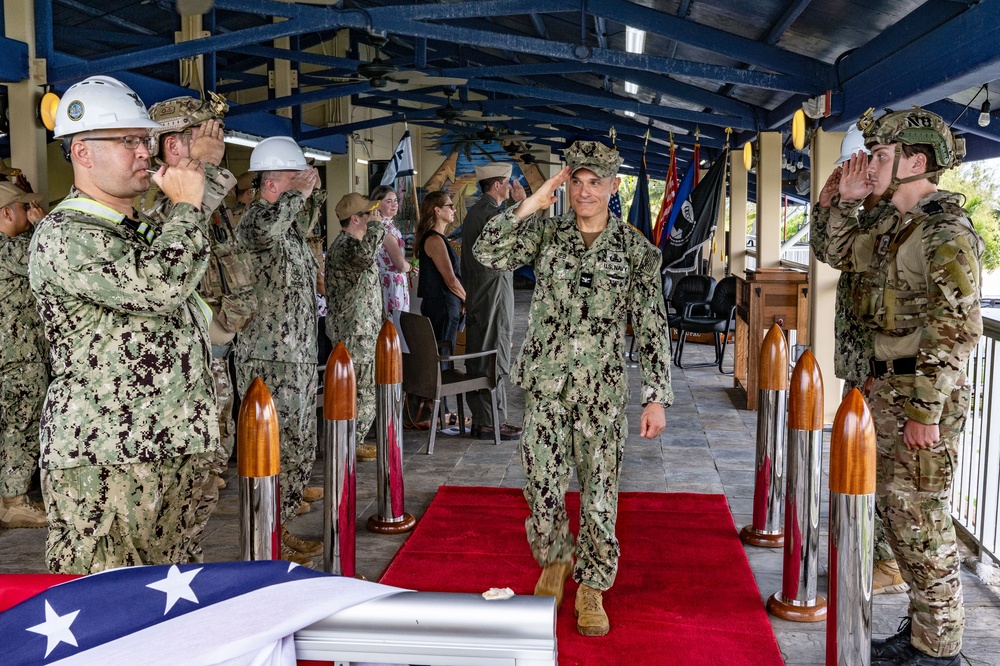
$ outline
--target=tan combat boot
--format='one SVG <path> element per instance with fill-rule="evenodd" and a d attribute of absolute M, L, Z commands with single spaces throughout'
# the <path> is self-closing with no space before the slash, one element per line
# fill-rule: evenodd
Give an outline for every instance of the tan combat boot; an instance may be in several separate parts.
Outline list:
<path fill-rule="evenodd" d="M 897 562 L 894 560 L 886 561 L 875 561 L 873 571 L 873 582 L 872 595 L 901 593 L 910 589 L 901 576 Z"/>
<path fill-rule="evenodd" d="M 322 500 L 324 496 L 324 488 L 319 486 L 310 486 L 305 488 L 302 498 L 304 502 L 313 503 Z"/>
<path fill-rule="evenodd" d="M 582 635 L 594 637 L 606 635 L 610 629 L 609 619 L 603 608 L 602 591 L 581 583 L 578 589 L 575 604 L 575 613 L 577 617 L 578 632 Z"/>
<path fill-rule="evenodd" d="M 313 564 L 312 557 L 299 552 L 292 548 L 283 544 L 281 552 L 281 559 L 298 564 L 312 569 Z"/>
<path fill-rule="evenodd" d="M 282 544 L 304 555 L 313 556 L 323 553 L 323 543 L 318 541 L 309 540 L 303 539 L 292 534 L 282 525 Z"/>
<path fill-rule="evenodd" d="M 533 592 L 535 596 L 554 596 L 556 599 L 556 608 L 560 606 L 563 597 L 565 580 L 569 577 L 573 568 L 572 562 L 556 562 L 548 564 L 544 567 Z"/>
<path fill-rule="evenodd" d="M 295 514 L 296 516 L 300 516 L 310 512 L 311 510 L 311 506 L 308 502 L 302 501 L 296 509 Z"/>
<path fill-rule="evenodd" d="M 372 444 L 361 444 L 356 446 L 356 454 L 357 460 L 361 462 L 373 461 L 377 458 L 376 450 L 376 446 Z"/>
<path fill-rule="evenodd" d="M 45 510 L 40 506 L 31 502 L 26 495 L 22 494 L 11 498 L 2 498 L 2 504 L 0 504 L 0 528 L 42 528 L 47 526 Z"/>

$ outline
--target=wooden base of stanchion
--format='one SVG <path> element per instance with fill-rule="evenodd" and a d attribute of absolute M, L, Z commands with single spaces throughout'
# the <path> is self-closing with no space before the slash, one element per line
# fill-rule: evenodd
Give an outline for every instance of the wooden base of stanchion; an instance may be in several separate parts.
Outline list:
<path fill-rule="evenodd" d="M 410 531 L 414 528 L 416 521 L 414 517 L 408 513 L 404 513 L 402 520 L 390 522 L 381 520 L 375 515 L 371 516 L 367 522 L 367 529 L 371 532 L 382 534 L 399 534 Z"/>
<path fill-rule="evenodd" d="M 748 545 L 771 548 L 781 548 L 784 543 L 784 538 L 783 533 L 771 534 L 761 532 L 757 530 L 751 525 L 747 525 L 741 530 L 740 535 L 741 540 Z"/>
<path fill-rule="evenodd" d="M 823 596 L 817 595 L 814 604 L 808 606 L 794 605 L 786 601 L 781 597 L 781 593 L 777 592 L 770 597 L 766 604 L 767 611 L 771 614 L 782 619 L 795 622 L 816 622 L 825 621 L 827 616 L 827 602 Z"/>

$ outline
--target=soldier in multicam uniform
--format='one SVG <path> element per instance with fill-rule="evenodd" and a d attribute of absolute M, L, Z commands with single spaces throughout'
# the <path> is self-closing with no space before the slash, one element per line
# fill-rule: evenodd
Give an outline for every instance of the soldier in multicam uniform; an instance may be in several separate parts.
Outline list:
<path fill-rule="evenodd" d="M 242 217 L 248 205 L 253 201 L 257 194 L 256 179 L 256 175 L 251 172 L 245 172 L 237 178 L 234 194 L 235 202 L 230 212 L 233 221 L 236 225 Z"/>
<path fill-rule="evenodd" d="M 149 131 L 153 142 L 153 157 L 169 168 L 188 158 L 202 162 L 207 181 L 201 209 L 211 219 L 209 239 L 212 253 L 208 267 L 197 291 L 212 309 L 213 315 L 209 331 L 212 348 L 212 368 L 219 418 L 220 446 L 206 461 L 210 474 L 197 499 L 197 522 L 190 538 L 192 562 L 202 562 L 201 537 L 207 522 L 218 502 L 220 485 L 234 447 L 236 430 L 233 414 L 234 393 L 228 363 L 232 340 L 238 332 L 244 329 L 256 311 L 256 298 L 253 291 L 250 255 L 237 244 L 235 223 L 223 202 L 226 195 L 237 183 L 237 178 L 220 166 L 225 152 L 222 117 L 229 106 L 221 96 L 209 92 L 209 99 L 203 101 L 187 96 L 169 99 L 150 106 L 149 116 L 162 126 Z M 173 204 L 154 184 L 140 200 L 141 210 L 160 224 L 171 215 Z"/>
<path fill-rule="evenodd" d="M 965 148 L 939 116 L 917 107 L 872 119 L 870 112 L 858 122 L 873 157 L 857 154 L 844 167 L 839 186 L 840 202 L 830 215 L 828 258 L 834 266 L 862 272 L 855 294 L 856 314 L 875 330 L 870 398 L 878 439 L 877 500 L 903 577 L 910 586 L 909 616 L 895 636 L 872 643 L 872 665 L 958 666 L 964 622 L 959 552 L 950 511 L 950 495 L 960 439 L 969 406 L 970 390 L 964 368 L 983 330 L 980 309 L 981 256 L 985 246 L 961 205 L 962 195 L 937 190 L 937 174 L 960 163 Z M 892 205 L 867 233 L 861 230 L 856 210 L 865 197 L 881 188 Z"/>
<path fill-rule="evenodd" d="M 133 199 L 150 186 L 148 130 L 156 127 L 136 93 L 115 79 L 97 75 L 69 88 L 57 107 L 55 131 L 73 165 L 74 185 L 66 199 L 40 222 L 30 245 L 29 277 L 51 349 L 52 380 L 44 403 L 40 436 L 43 492 L 49 525 L 46 556 L 52 572 L 87 574 L 118 566 L 187 562 L 187 535 L 194 522 L 194 491 L 204 483 L 206 471 L 199 459 L 218 446 L 218 428 L 210 366 L 209 325 L 211 311 L 195 292 L 209 261 L 208 218 L 199 208 L 204 194 L 204 172 L 199 162 L 184 160 L 151 176 L 175 205 L 160 228 L 133 209 Z"/>
<path fill-rule="evenodd" d="M 527 391 L 521 451 L 527 480 L 524 491 L 531 513 L 525 524 L 532 553 L 543 569 L 534 594 L 555 596 L 558 605 L 570 570 L 580 585 L 575 601 L 579 633 L 589 636 L 606 635 L 610 627 L 601 596 L 614 582 L 620 549 L 615 534 L 619 473 L 627 430 L 625 411 L 629 398 L 623 356 L 625 308 L 639 314 L 634 328 L 640 349 L 640 370 L 643 382 L 640 436 L 655 439 L 665 426 L 664 408 L 672 402 L 666 317 L 659 287 L 660 253 L 636 231 L 608 212 L 608 202 L 620 183 L 616 175 L 622 160 L 616 151 L 595 142 L 577 141 L 565 152 L 568 165 L 521 203 L 488 222 L 474 248 L 476 259 L 498 271 L 533 263 L 537 278 L 526 339 L 512 371 L 512 380 Z M 580 534 L 574 549 L 564 499 L 574 463 L 581 488 Z M 555 203 L 555 190 L 567 181 L 573 212 L 546 220 L 534 215 Z"/>
<path fill-rule="evenodd" d="M 27 493 L 32 475 L 38 466 L 39 452 L 38 432 L 42 405 L 48 383 L 48 347 L 42 326 L 28 282 L 28 254 L 33 225 L 45 214 L 38 204 L 40 195 L 26 193 L 10 182 L 0 182 L 0 328 L 8 338 L 0 347 L 0 476 L 0 528 L 39 528 L 47 525 L 44 508 L 28 499 Z"/>
<path fill-rule="evenodd" d="M 375 375 L 374 362 L 376 342 L 385 317 L 378 268 L 375 258 L 386 233 L 380 218 L 370 213 L 379 207 L 380 201 L 370 201 L 359 194 L 352 193 L 344 196 L 338 203 L 335 210 L 343 231 L 333 242 L 327 252 L 325 273 L 328 308 L 326 319 L 326 332 L 332 344 L 343 341 L 351 357 L 355 371 L 357 400 L 356 454 L 359 461 L 368 461 L 376 459 L 375 446 L 363 442 L 375 418 Z"/>
<path fill-rule="evenodd" d="M 319 189 L 319 173 L 307 164 L 301 149 L 290 137 L 271 137 L 260 142 L 251 153 L 250 170 L 259 174 L 260 197 L 249 204 L 238 226 L 239 242 L 253 254 L 258 313 L 237 339 L 236 350 L 238 389 L 244 394 L 254 377 L 260 377 L 270 391 L 278 413 L 281 445 L 280 475 L 283 558 L 306 564 L 322 551 L 322 543 L 300 539 L 283 528 L 299 507 L 316 456 L 317 339 L 316 287 L 318 264 L 306 241 L 309 230 L 316 223 L 326 197 L 325 191 Z"/>
<path fill-rule="evenodd" d="M 854 312 L 852 295 L 860 273 L 843 271 L 838 281 L 836 293 L 834 326 L 835 334 L 834 367 L 836 377 L 845 380 L 843 391 L 844 397 L 854 388 L 861 389 L 869 375 L 870 361 L 873 355 L 873 332 Z M 817 204 L 813 209 L 810 227 L 810 244 L 817 259 L 825 262 L 829 242 L 828 223 L 831 208 L 839 198 L 838 189 L 842 170 L 840 166 L 858 152 L 868 153 L 862 132 L 853 125 L 847 132 L 842 142 L 841 155 L 835 164 L 835 168 L 819 195 Z M 908 586 L 903 580 L 885 534 L 884 523 L 880 513 L 876 511 L 874 522 L 874 560 L 872 595 L 906 592 Z M 860 231 L 868 231 L 892 205 L 881 198 L 882 191 L 878 189 L 865 198 L 858 218 Z"/>

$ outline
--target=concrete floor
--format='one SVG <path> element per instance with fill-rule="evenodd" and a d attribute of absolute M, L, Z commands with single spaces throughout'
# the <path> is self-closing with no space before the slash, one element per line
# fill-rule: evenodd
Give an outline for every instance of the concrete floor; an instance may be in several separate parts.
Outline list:
<path fill-rule="evenodd" d="M 667 428 L 657 440 L 643 440 L 638 435 L 639 406 L 629 407 L 630 432 L 625 451 L 621 491 L 721 493 L 727 496 L 737 529 L 751 522 L 756 414 L 745 410 L 745 398 L 732 387 L 732 377 L 720 374 L 715 367 L 681 370 L 673 368 L 674 405 L 667 410 Z M 438 434 L 434 455 L 425 455 L 427 432 L 405 431 L 404 438 L 406 509 L 419 519 L 441 485 L 465 485 L 521 487 L 523 478 L 516 442 L 503 442 L 498 446 L 466 437 Z M 1000 663 L 1000 588 L 988 586 L 967 569 L 962 574 L 967 614 L 963 662 L 974 666 Z M 375 510 L 375 463 L 359 463 L 357 474 L 357 545 L 358 573 L 376 581 L 407 536 L 388 536 L 371 534 L 363 526 Z M 204 544 L 206 561 L 235 560 L 238 553 L 238 535 L 235 466 L 231 466 L 228 487 L 223 490 L 219 509 L 209 523 Z M 825 663 L 825 621 L 808 625 L 770 618 L 787 665 L 815 665 Z M 0 573 L 43 572 L 44 530 L 0 530 Z M 762 603 L 781 587 L 782 549 L 745 548 L 760 590 Z M 894 633 L 906 607 L 906 594 L 875 597 L 874 634 L 878 637 Z M 824 463 L 820 580 L 817 588 L 825 596 L 828 487 Z M 320 511 L 313 511 L 291 522 L 290 529 L 299 535 L 320 538 L 322 525 Z M 515 351 L 524 335 L 530 291 L 515 291 L 516 310 Z M 684 353 L 687 363 L 708 359 L 714 354 L 708 345 L 688 344 Z M 519 424 L 525 401 L 517 389 L 510 391 L 510 421 Z M 634 395 L 638 394 L 638 369 L 630 363 L 630 380 Z M 313 475 L 313 483 L 321 483 L 322 464 Z"/>

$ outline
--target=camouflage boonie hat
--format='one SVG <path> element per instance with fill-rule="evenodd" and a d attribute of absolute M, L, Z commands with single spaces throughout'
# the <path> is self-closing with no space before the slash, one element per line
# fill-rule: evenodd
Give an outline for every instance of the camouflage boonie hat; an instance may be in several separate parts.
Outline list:
<path fill-rule="evenodd" d="M 165 134 L 185 131 L 213 119 L 221 121 L 229 107 L 224 97 L 208 90 L 209 99 L 205 100 L 198 100 L 189 96 L 178 97 L 159 102 L 149 108 L 150 118 L 160 123 L 162 127 L 149 130 L 149 135 L 155 139 L 153 157 L 159 153 L 160 146 L 159 138 Z"/>
<path fill-rule="evenodd" d="M 615 176 L 624 160 L 615 149 L 594 141 L 577 141 L 564 151 L 565 159 L 573 174 L 580 169 L 586 168 L 602 178 Z"/>
<path fill-rule="evenodd" d="M 926 144 L 933 148 L 939 168 L 944 169 L 958 166 L 965 155 L 965 140 L 954 136 L 942 117 L 934 113 L 916 106 L 911 109 L 903 111 L 891 111 L 878 118 L 874 118 L 872 108 L 865 112 L 856 125 L 862 130 L 866 146 L 870 147 L 877 144 L 886 145 L 897 143 L 912 145 Z"/>

